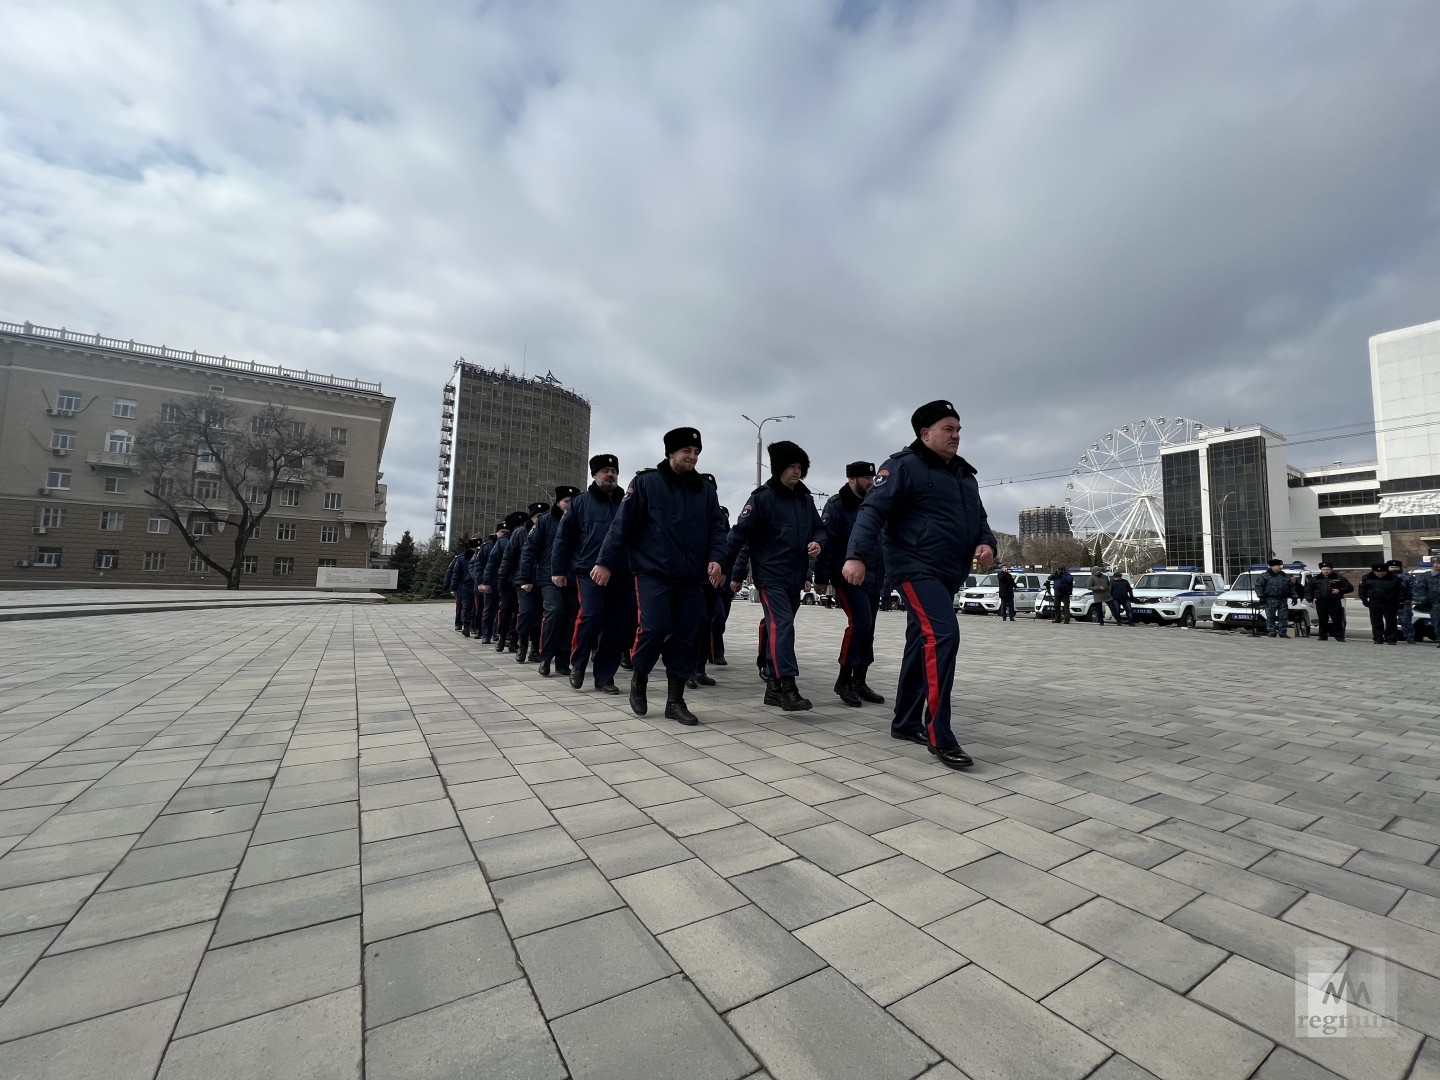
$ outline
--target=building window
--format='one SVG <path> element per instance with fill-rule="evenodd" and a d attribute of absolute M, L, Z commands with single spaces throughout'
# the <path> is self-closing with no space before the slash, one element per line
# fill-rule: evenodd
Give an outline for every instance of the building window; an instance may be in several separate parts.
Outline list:
<path fill-rule="evenodd" d="M 1440 474 L 1380 481 L 1379 488 L 1381 494 L 1387 494 L 1440 489 Z"/>
<path fill-rule="evenodd" d="M 38 548 L 34 562 L 34 566 L 54 567 L 58 568 L 61 564 L 61 555 L 62 549 L 57 547 Z"/>
<path fill-rule="evenodd" d="M 1200 565 L 1203 561 L 1204 548 L 1201 515 L 1201 475 L 1198 451 L 1184 451 L 1162 455 L 1161 460 L 1163 494 L 1165 510 L 1165 546 L 1168 561 L 1180 565 Z"/>
<path fill-rule="evenodd" d="M 171 523 L 169 519 L 159 515 L 152 515 L 148 517 L 147 528 L 147 532 L 151 534 L 169 534 Z"/>
<path fill-rule="evenodd" d="M 58 528 L 64 525 L 66 512 L 64 508 L 53 508 L 48 507 L 41 510 L 41 527 L 52 528 Z"/>
<path fill-rule="evenodd" d="M 320 558 L 317 562 L 318 567 L 338 567 L 338 560 L 333 558 Z"/>
<path fill-rule="evenodd" d="M 321 543 L 334 544 L 339 543 L 340 537 L 340 527 L 337 525 L 326 525 L 321 528 Z"/>
<path fill-rule="evenodd" d="M 204 574 L 210 572 L 210 566 L 201 556 L 195 553 L 191 553 L 189 560 L 188 568 L 189 572 L 193 573 Z"/>
<path fill-rule="evenodd" d="M 124 516 L 123 512 L 111 511 L 102 511 L 100 514 L 100 531 L 122 531 L 123 528 Z"/>
<path fill-rule="evenodd" d="M 250 430 L 252 434 L 260 434 L 263 430 L 263 420 L 261 415 L 256 414 L 250 417 Z"/>
<path fill-rule="evenodd" d="M 274 566 L 273 573 L 277 576 L 286 576 L 294 574 L 294 557 L 276 557 L 274 561 Z"/>
<path fill-rule="evenodd" d="M 1317 494 L 1318 508 L 1322 509 L 1372 505 L 1376 505 L 1378 501 L 1378 491 L 1374 489 L 1337 492 L 1321 492 Z"/>
<path fill-rule="evenodd" d="M 241 570 L 242 574 L 251 575 L 258 574 L 258 556 L 250 555 L 242 557 Z"/>
<path fill-rule="evenodd" d="M 327 473 L 330 477 L 343 478 L 345 474 L 345 462 L 338 460 L 332 460 L 327 462 Z"/>
<path fill-rule="evenodd" d="M 109 433 L 107 440 L 107 452 L 118 454 L 128 454 L 133 453 L 134 437 L 126 432 L 119 431 Z"/>
<path fill-rule="evenodd" d="M 248 539 L 255 540 L 260 539 L 261 535 L 262 526 L 257 523 L 252 526 L 249 531 Z"/>
<path fill-rule="evenodd" d="M 282 541 L 295 541 L 297 538 L 297 525 L 292 522 L 277 522 L 276 539 Z"/>
<path fill-rule="evenodd" d="M 154 494 L 158 497 L 167 499 L 173 497 L 175 489 L 175 482 L 173 478 L 167 477 L 161 477 L 154 480 L 153 487 Z"/>
<path fill-rule="evenodd" d="M 327 510 L 338 510 L 342 509 L 342 494 L 338 492 L 327 492 L 325 496 L 324 507 Z"/>
<path fill-rule="evenodd" d="M 1379 514 L 1360 514 L 1320 518 L 1320 537 L 1325 538 L 1374 535 L 1381 533 Z"/>
<path fill-rule="evenodd" d="M 294 437 L 301 438 L 305 436 L 305 425 L 303 421 L 288 421 L 288 428 L 290 432 Z"/>
<path fill-rule="evenodd" d="M 1306 487 L 1328 485 L 1376 479 L 1377 473 L 1373 470 L 1365 470 L 1346 473 L 1326 474 L 1302 477 L 1290 476 L 1287 482 L 1289 487 Z M 1384 487 L 1382 482 L 1382 492 Z"/>
<path fill-rule="evenodd" d="M 51 450 L 64 450 L 69 451 L 76 449 L 76 434 L 75 430 L 59 429 L 52 429 Z"/>
<path fill-rule="evenodd" d="M 192 537 L 203 537 L 215 535 L 216 529 L 216 523 L 212 521 L 203 519 L 192 521 L 190 527 L 190 533 Z"/>
<path fill-rule="evenodd" d="M 297 507 L 300 502 L 298 489 L 290 488 L 283 488 L 280 493 L 280 506 Z"/>
<path fill-rule="evenodd" d="M 219 499 L 220 489 L 219 481 L 203 479 L 195 481 L 194 490 L 195 498 L 202 501 L 212 501 Z"/>
<path fill-rule="evenodd" d="M 62 389 L 57 392 L 56 411 L 63 413 L 75 413 L 81 409 L 81 393 L 77 390 Z"/>
<path fill-rule="evenodd" d="M 331 427 L 331 440 L 339 446 L 346 446 L 348 430 L 344 427 Z"/>
<path fill-rule="evenodd" d="M 126 494 L 129 490 L 129 480 L 127 477 L 107 476 L 104 483 L 104 489 L 106 493 L 119 494 Z"/>
<path fill-rule="evenodd" d="M 260 485 L 256 484 L 248 484 L 246 491 L 246 501 L 250 504 L 260 504 L 264 502 L 264 493 Z"/>
<path fill-rule="evenodd" d="M 143 557 L 142 570 L 148 572 L 160 572 L 166 569 L 166 551 L 146 551 Z"/>
<path fill-rule="evenodd" d="M 113 411 L 113 415 L 117 417 L 130 418 L 135 418 L 137 415 L 137 401 L 130 399 L 116 398 L 114 402 Z"/>
<path fill-rule="evenodd" d="M 69 490 L 71 486 L 72 471 L 67 469 L 49 469 L 47 476 L 47 488 L 54 490 Z"/>
<path fill-rule="evenodd" d="M 160 409 L 160 421 L 166 423 L 172 423 L 179 422 L 182 418 L 183 414 L 183 410 L 181 405 L 174 403 L 163 403 Z"/>
<path fill-rule="evenodd" d="M 118 569 L 119 549 L 97 549 L 95 556 L 94 568 L 98 570 L 109 570 Z"/>

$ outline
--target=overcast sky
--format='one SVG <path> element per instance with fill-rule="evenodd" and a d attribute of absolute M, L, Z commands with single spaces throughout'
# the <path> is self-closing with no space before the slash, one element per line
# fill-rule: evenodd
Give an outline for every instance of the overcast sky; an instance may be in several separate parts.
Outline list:
<path fill-rule="evenodd" d="M 625 472 L 657 462 L 664 429 L 694 423 L 732 510 L 753 484 L 754 430 L 739 415 L 797 414 L 765 435 L 798 440 L 814 459 L 810 487 L 834 492 L 850 459 L 880 459 L 910 440 L 909 412 L 935 396 L 954 400 L 964 423 L 961 450 L 988 480 L 1067 469 L 1103 432 L 1145 416 L 1186 416 L 1210 424 L 1262 422 L 1286 434 L 1369 420 L 1368 336 L 1440 317 L 1440 2 L 1008 2 L 1004 0 L 754 0 L 750 2 L 234 0 L 223 2 L 4 0 L 0 31 L 0 316 L 380 381 L 398 403 L 384 459 L 392 539 L 431 531 L 441 389 L 457 359 L 554 375 L 593 401 L 592 452 L 617 452 Z M 1019 507 L 1063 501 L 1063 479 L 987 488 L 992 524 L 1013 530 Z M 1362 439 L 1295 446 L 1297 464 L 1373 457 L 1373 442 Z"/>

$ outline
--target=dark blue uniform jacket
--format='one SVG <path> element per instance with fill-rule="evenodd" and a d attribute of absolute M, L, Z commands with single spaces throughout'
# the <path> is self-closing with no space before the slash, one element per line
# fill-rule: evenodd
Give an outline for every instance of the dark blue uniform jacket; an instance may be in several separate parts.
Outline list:
<path fill-rule="evenodd" d="M 948 463 L 918 440 L 883 463 L 858 513 L 846 557 L 868 562 L 880 556 L 882 537 L 888 584 L 923 578 L 938 579 L 953 593 L 969 572 L 977 546 L 996 543 L 979 495 L 975 469 L 958 455 Z"/>
<path fill-rule="evenodd" d="M 561 518 L 552 549 L 551 563 L 555 573 L 578 576 L 587 575 L 598 559 L 602 545 L 618 511 L 624 492 L 617 487 L 610 495 L 604 494 L 593 482 L 587 491 L 573 498 L 566 514 Z"/>
<path fill-rule="evenodd" d="M 501 583 L 513 587 L 524 583 L 520 571 L 520 559 L 532 527 L 528 522 L 516 529 L 511 533 L 499 566 L 499 579 Z"/>
<path fill-rule="evenodd" d="M 633 573 L 679 582 L 701 582 L 705 579 L 709 562 L 724 563 L 726 552 L 726 529 L 714 488 L 693 472 L 683 475 L 675 473 L 664 460 L 654 469 L 642 470 L 631 482 L 602 546 L 597 564 L 613 570 L 623 568 L 626 558 Z"/>
<path fill-rule="evenodd" d="M 841 570 L 863 498 L 855 493 L 848 483 L 827 501 L 821 517 L 825 532 L 822 554 L 815 562 L 815 579 L 817 586 L 826 586 L 833 582 L 842 581 Z M 879 545 L 865 558 L 866 578 L 863 587 L 877 593 L 883 586 L 885 575 L 885 565 Z"/>
<path fill-rule="evenodd" d="M 487 540 L 470 556 L 466 571 L 467 579 L 472 587 L 477 587 L 484 582 L 484 573 L 490 554 L 493 550 L 496 540 Z"/>
<path fill-rule="evenodd" d="M 481 583 L 489 586 L 493 589 L 497 589 L 501 580 L 500 576 L 501 566 L 509 545 L 510 535 L 497 538 L 497 539 L 486 561 Z"/>
<path fill-rule="evenodd" d="M 552 545 L 564 512 L 553 506 L 530 530 L 521 556 L 519 571 L 521 582 L 541 586 L 550 584 L 552 573 Z"/>
<path fill-rule="evenodd" d="M 742 546 L 748 547 L 751 573 L 756 584 L 777 588 L 800 588 L 808 576 L 809 558 L 807 547 L 811 542 L 823 542 L 825 533 L 811 494 L 802 482 L 791 489 L 774 477 L 752 493 L 729 533 L 727 559 Z"/>

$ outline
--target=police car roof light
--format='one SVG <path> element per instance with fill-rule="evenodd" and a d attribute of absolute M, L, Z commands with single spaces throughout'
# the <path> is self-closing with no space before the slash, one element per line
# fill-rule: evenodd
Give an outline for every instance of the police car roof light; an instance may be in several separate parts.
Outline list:
<path fill-rule="evenodd" d="M 1302 570 L 1306 568 L 1307 564 L 1301 561 L 1292 561 L 1291 563 L 1285 564 L 1285 569 L 1291 569 Z"/>

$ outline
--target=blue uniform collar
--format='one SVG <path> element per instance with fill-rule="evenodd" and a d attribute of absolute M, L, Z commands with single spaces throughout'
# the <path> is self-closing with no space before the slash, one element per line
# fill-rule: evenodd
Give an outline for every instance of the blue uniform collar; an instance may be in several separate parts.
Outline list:
<path fill-rule="evenodd" d="M 948 463 L 917 438 L 907 448 L 932 466 L 944 469 L 957 476 L 964 474 L 972 476 L 977 475 L 977 470 L 962 457 L 958 455 Z"/>
<path fill-rule="evenodd" d="M 668 483 L 673 486 L 683 486 L 693 490 L 703 490 L 704 482 L 697 472 L 692 472 L 684 476 L 677 473 L 670 467 L 667 459 L 662 461 L 657 465 L 657 469 Z"/>
<path fill-rule="evenodd" d="M 843 486 L 838 494 L 842 507 L 849 511 L 857 510 L 863 501 L 863 497 L 855 493 L 848 483 Z"/>
<path fill-rule="evenodd" d="M 771 476 L 764 486 L 769 488 L 777 495 L 788 498 L 802 496 L 810 497 L 810 493 L 802 481 L 798 482 L 793 489 L 788 487 L 776 477 Z"/>

